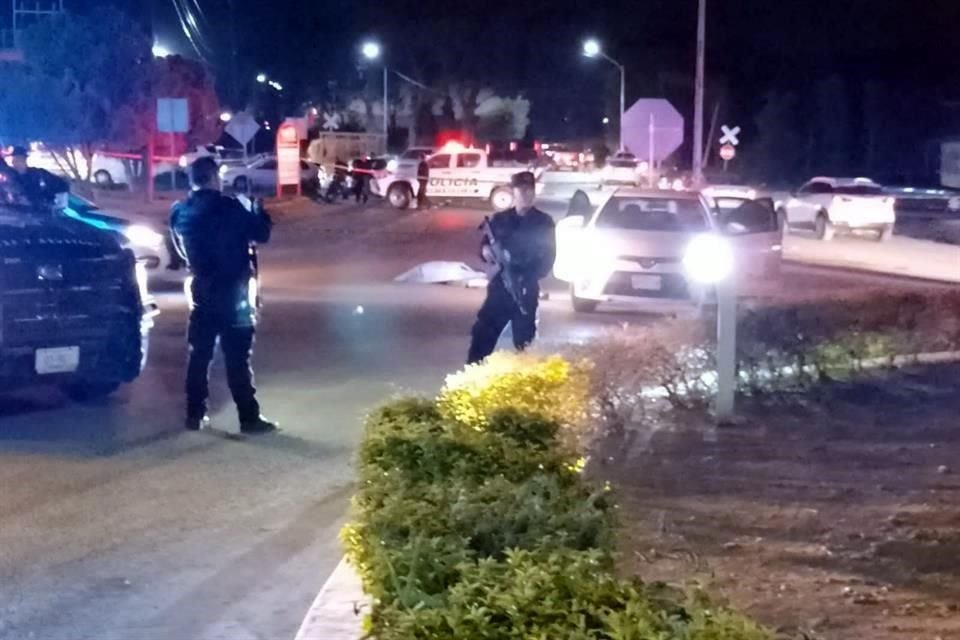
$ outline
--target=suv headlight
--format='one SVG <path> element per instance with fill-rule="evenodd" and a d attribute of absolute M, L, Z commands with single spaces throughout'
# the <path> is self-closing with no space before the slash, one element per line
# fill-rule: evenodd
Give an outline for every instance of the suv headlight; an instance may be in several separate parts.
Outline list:
<path fill-rule="evenodd" d="M 150 228 L 142 225 L 132 225 L 122 230 L 124 235 L 128 239 L 130 243 L 136 246 L 154 248 L 158 248 L 162 246 L 164 242 L 164 236 Z"/>

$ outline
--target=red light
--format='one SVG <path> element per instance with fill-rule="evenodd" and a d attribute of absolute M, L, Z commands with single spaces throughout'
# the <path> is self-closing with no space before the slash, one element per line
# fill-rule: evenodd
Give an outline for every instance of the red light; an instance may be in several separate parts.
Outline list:
<path fill-rule="evenodd" d="M 539 154 L 542 152 L 542 146 L 540 142 L 538 141 L 534 141 L 534 145 L 533 146 L 536 153 Z"/>
<path fill-rule="evenodd" d="M 278 132 L 279 140 L 284 143 L 295 144 L 298 142 L 298 134 L 295 126 L 291 124 L 286 124 L 281 126 Z"/>
<path fill-rule="evenodd" d="M 512 152 L 516 152 L 518 148 L 517 142 L 515 141 L 511 141 L 509 147 L 510 151 Z"/>

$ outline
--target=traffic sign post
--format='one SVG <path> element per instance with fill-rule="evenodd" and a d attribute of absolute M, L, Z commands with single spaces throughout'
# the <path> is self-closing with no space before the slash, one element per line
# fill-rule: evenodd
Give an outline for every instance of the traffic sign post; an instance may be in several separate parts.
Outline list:
<path fill-rule="evenodd" d="M 225 132 L 232 137 L 244 147 L 244 158 L 247 158 L 248 145 L 260 129 L 260 125 L 256 121 L 247 111 L 236 113 L 225 128 Z"/>
<path fill-rule="evenodd" d="M 175 134 L 188 132 L 190 128 L 189 123 L 189 103 L 187 98 L 158 98 L 156 112 L 156 131 L 169 134 L 170 151 L 169 156 L 175 156 Z M 176 191 L 176 178 L 177 170 L 175 164 L 171 171 L 171 191 Z M 147 179 L 151 185 L 153 181 L 152 168 L 153 162 L 151 157 L 150 167 Z"/>
<path fill-rule="evenodd" d="M 724 172 L 728 171 L 727 170 L 727 166 L 729 161 L 735 158 L 736 154 L 736 150 L 734 146 L 730 144 L 724 144 L 720 149 L 719 154 L 724 163 L 723 168 Z"/>
<path fill-rule="evenodd" d="M 277 197 L 281 196 L 285 186 L 296 185 L 297 195 L 301 195 L 300 158 L 300 137 L 295 122 L 284 122 L 277 130 Z"/>
<path fill-rule="evenodd" d="M 741 126 L 730 127 L 724 124 L 721 128 L 722 135 L 719 141 L 721 145 L 719 154 L 723 162 L 723 169 L 726 173 L 729 161 L 734 159 L 736 155 L 736 147 L 739 143 L 739 135 L 741 131 Z"/>
<path fill-rule="evenodd" d="M 684 138 L 684 118 L 666 99 L 640 99 L 627 110 L 623 117 L 623 139 L 625 149 L 639 151 L 645 150 L 649 160 L 650 179 L 653 180 L 654 168 L 683 144 Z"/>

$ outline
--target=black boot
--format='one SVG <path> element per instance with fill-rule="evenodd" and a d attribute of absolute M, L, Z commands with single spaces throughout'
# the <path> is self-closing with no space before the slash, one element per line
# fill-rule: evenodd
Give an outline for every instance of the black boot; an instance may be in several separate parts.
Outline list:
<path fill-rule="evenodd" d="M 210 417 L 204 414 L 203 416 L 197 417 L 188 416 L 185 421 L 184 425 L 187 430 L 194 431 L 199 431 L 210 425 Z"/>
<path fill-rule="evenodd" d="M 278 430 L 278 425 L 268 420 L 261 415 L 259 415 L 255 418 L 250 420 L 245 420 L 241 421 L 240 428 L 241 433 L 248 434 L 263 434 L 272 432 Z"/>

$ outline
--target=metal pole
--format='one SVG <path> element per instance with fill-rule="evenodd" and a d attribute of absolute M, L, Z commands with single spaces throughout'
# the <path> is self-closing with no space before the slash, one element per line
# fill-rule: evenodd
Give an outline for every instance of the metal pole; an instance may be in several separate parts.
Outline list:
<path fill-rule="evenodd" d="M 176 192 L 176 177 L 179 164 L 175 159 L 171 169 L 171 191 Z M 169 135 L 170 155 L 171 158 L 176 158 L 175 147 L 175 134 L 171 131 Z"/>
<path fill-rule="evenodd" d="M 650 188 L 655 188 L 655 130 L 655 115 L 651 112 L 649 116 L 648 141 L 648 157 L 649 165 L 648 169 L 649 179 L 649 184 Z"/>
<path fill-rule="evenodd" d="M 705 38 L 706 0 L 699 0 L 697 36 L 697 48 L 695 94 L 693 133 L 693 175 L 695 185 L 701 185 L 703 176 L 703 138 L 704 116 L 704 85 L 705 63 Z"/>
<path fill-rule="evenodd" d="M 385 64 L 383 67 L 383 110 L 384 156 L 388 151 L 388 136 L 389 130 L 388 107 L 388 69 Z"/>
<path fill-rule="evenodd" d="M 619 135 L 620 139 L 619 143 L 620 151 L 624 151 L 625 149 L 624 127 L 625 105 L 625 69 L 623 65 L 618 64 L 620 75 L 620 108 L 619 131 Z"/>
<path fill-rule="evenodd" d="M 732 274 L 716 286 L 717 304 L 717 358 L 718 386 L 715 410 L 718 422 L 728 422 L 733 418 L 735 409 L 736 373 L 736 338 L 737 306 L 736 277 Z"/>

